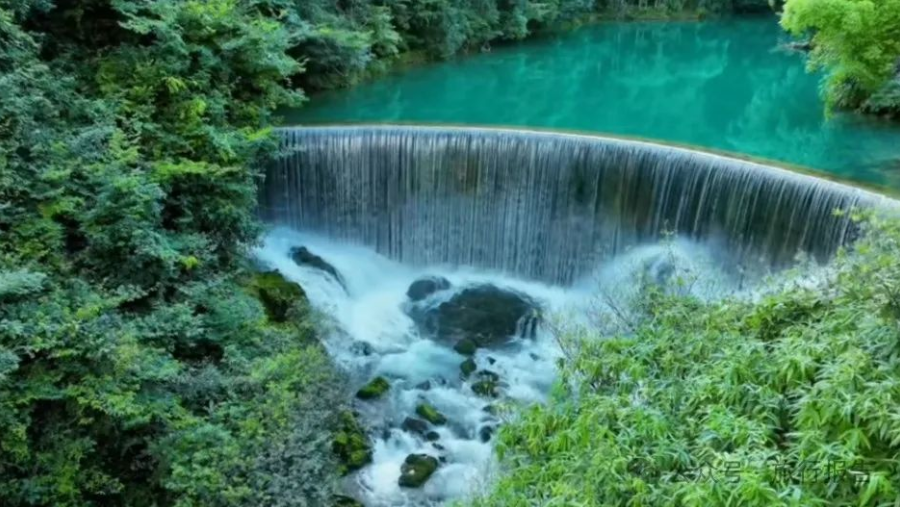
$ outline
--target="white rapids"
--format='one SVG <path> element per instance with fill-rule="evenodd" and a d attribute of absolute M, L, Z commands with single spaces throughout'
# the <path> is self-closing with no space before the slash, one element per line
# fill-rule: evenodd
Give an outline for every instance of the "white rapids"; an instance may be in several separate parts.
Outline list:
<path fill-rule="evenodd" d="M 697 273 L 694 291 L 713 295 L 740 283 L 716 268 L 708 249 L 685 241 L 636 248 L 611 260 L 589 277 L 567 287 L 547 285 L 471 268 L 451 266 L 408 267 L 390 260 L 365 247 L 340 243 L 318 236 L 281 228 L 271 231 L 254 254 L 268 269 L 276 269 L 303 287 L 313 308 L 328 321 L 323 337 L 326 348 L 338 366 L 346 371 L 355 389 L 379 375 L 389 379 L 392 387 L 382 399 L 371 402 L 355 401 L 373 444 L 373 463 L 348 477 L 348 492 L 369 507 L 436 506 L 477 495 L 489 486 L 498 467 L 493 454 L 494 438 L 481 438 L 487 426 L 493 430 L 503 420 L 485 409 L 500 402 L 511 406 L 545 402 L 556 377 L 559 360 L 563 355 L 551 329 L 559 329 L 558 322 L 586 324 L 600 306 L 616 304 L 613 299 L 633 293 L 635 272 L 658 269 L 659 259 L 669 256 Z M 473 284 L 486 283 L 524 293 L 539 303 L 552 325 L 541 325 L 534 338 L 516 338 L 500 348 L 479 349 L 474 357 L 479 370 L 488 369 L 499 375 L 503 386 L 499 399 L 479 398 L 460 377 L 460 363 L 466 359 L 447 345 L 421 335 L 405 309 L 408 303 L 406 292 L 412 281 L 427 275 L 441 275 L 452 283 L 453 290 Z M 400 428 L 402 423 L 425 400 L 448 418 L 447 424 L 433 428 L 441 436 L 435 443 Z M 401 465 L 411 453 L 430 454 L 441 461 L 437 470 L 421 488 L 403 488 L 398 485 Z M 331 264 L 340 273 L 346 288 L 320 269 L 296 265 L 288 255 L 290 248 L 302 245 Z M 616 296 L 598 298 L 598 294 Z"/>

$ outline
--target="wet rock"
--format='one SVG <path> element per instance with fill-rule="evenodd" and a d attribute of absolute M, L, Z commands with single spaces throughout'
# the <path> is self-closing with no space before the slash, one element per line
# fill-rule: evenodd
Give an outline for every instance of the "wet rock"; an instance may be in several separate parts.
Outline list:
<path fill-rule="evenodd" d="M 432 445 L 435 449 L 440 450 L 445 450 L 445 448 L 443 445 L 436 443 L 432 443 Z"/>
<path fill-rule="evenodd" d="M 478 379 L 471 387 L 473 392 L 480 396 L 494 398 L 499 395 L 499 376 L 493 372 L 485 370 L 477 372 L 476 376 Z"/>
<path fill-rule="evenodd" d="M 368 384 L 363 387 L 356 393 L 356 397 L 363 400 L 370 400 L 379 398 L 390 389 L 390 383 L 383 377 L 379 376 L 370 381 Z"/>
<path fill-rule="evenodd" d="M 490 357 L 487 357 L 487 360 L 490 365 L 492 365 L 496 363 L 496 359 L 492 357 L 488 356 Z"/>
<path fill-rule="evenodd" d="M 422 420 L 410 417 L 407 417 L 403 422 L 401 426 L 403 430 L 408 432 L 417 434 L 425 436 L 429 429 L 429 426 L 427 422 Z"/>
<path fill-rule="evenodd" d="M 429 391 L 431 388 L 431 382 L 426 380 L 426 381 L 420 383 L 416 385 L 417 389 L 425 391 Z"/>
<path fill-rule="evenodd" d="M 489 347 L 503 344 L 520 331 L 520 323 L 525 317 L 536 318 L 539 314 L 537 304 L 528 297 L 517 292 L 486 284 L 467 288 L 455 294 L 448 300 L 432 308 L 416 309 L 410 313 L 426 334 L 431 334 L 442 340 L 454 342 L 466 338 L 471 340 L 479 347 Z"/>
<path fill-rule="evenodd" d="M 440 439 L 440 434 L 435 431 L 428 431 L 425 435 L 425 439 L 429 441 L 436 441 Z"/>
<path fill-rule="evenodd" d="M 444 425 L 447 421 L 446 417 L 428 403 L 421 403 L 416 408 L 416 414 L 432 424 L 437 425 Z"/>
<path fill-rule="evenodd" d="M 365 432 L 353 413 L 349 411 L 343 411 L 339 416 L 337 427 L 332 443 L 332 450 L 337 455 L 339 462 L 339 472 L 343 475 L 363 467 L 372 461 L 372 450 Z"/>
<path fill-rule="evenodd" d="M 346 290 L 345 282 L 337 270 L 329 263 L 319 256 L 312 253 L 305 247 L 299 247 L 290 248 L 289 255 L 294 262 L 299 265 L 313 267 L 329 274 Z"/>
<path fill-rule="evenodd" d="M 499 390 L 497 384 L 493 382 L 485 380 L 480 381 L 476 382 L 472 385 L 472 391 L 478 395 L 484 397 L 489 397 L 494 398 L 499 395 Z"/>
<path fill-rule="evenodd" d="M 287 322 L 289 311 L 299 303 L 306 301 L 306 295 L 300 285 L 287 279 L 276 270 L 256 274 L 251 284 L 251 288 L 258 296 L 263 305 L 269 320 L 279 323 Z"/>
<path fill-rule="evenodd" d="M 449 281 L 442 277 L 436 276 L 430 276 L 418 279 L 411 284 L 408 289 L 406 294 L 409 299 L 414 302 L 422 300 L 439 291 L 448 289 L 452 286 Z"/>
<path fill-rule="evenodd" d="M 488 442 L 492 437 L 495 430 L 494 426 L 482 426 L 479 430 L 479 439 L 484 443 Z"/>
<path fill-rule="evenodd" d="M 482 410 L 487 413 L 491 415 L 496 416 L 499 411 L 496 406 L 492 405 L 488 405 L 484 406 Z"/>
<path fill-rule="evenodd" d="M 468 358 L 460 364 L 460 368 L 461 372 L 463 378 L 468 378 L 477 368 L 476 364 L 472 358 Z"/>
<path fill-rule="evenodd" d="M 464 338 L 456 342 L 454 350 L 461 355 L 470 356 L 474 355 L 476 351 L 478 346 L 476 342 L 468 338 Z"/>
<path fill-rule="evenodd" d="M 416 488 L 420 487 L 427 481 L 437 468 L 439 464 L 438 460 L 432 456 L 424 454 L 409 454 L 401 467 L 401 474 L 398 482 L 401 487 Z"/>

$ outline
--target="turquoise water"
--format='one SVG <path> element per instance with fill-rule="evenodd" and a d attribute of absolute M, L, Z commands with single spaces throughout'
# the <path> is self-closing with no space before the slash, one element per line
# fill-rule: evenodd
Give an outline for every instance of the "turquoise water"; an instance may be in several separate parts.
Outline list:
<path fill-rule="evenodd" d="M 818 93 L 818 77 L 805 72 L 802 55 L 777 49 L 785 38 L 773 17 L 696 23 L 610 23 L 585 27 L 564 35 L 495 48 L 490 52 L 407 70 L 349 89 L 315 95 L 303 108 L 286 115 L 286 123 L 375 122 L 400 122 L 522 126 L 594 132 L 665 141 L 754 156 L 831 173 L 843 179 L 900 189 L 900 125 L 851 115 L 839 115 L 827 120 Z"/>

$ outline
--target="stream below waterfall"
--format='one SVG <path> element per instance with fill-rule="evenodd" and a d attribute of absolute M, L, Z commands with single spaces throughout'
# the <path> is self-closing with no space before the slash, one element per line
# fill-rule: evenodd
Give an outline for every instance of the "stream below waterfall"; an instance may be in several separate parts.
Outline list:
<path fill-rule="evenodd" d="M 636 247 L 604 263 L 589 275 L 567 286 L 551 285 L 462 266 L 437 266 L 414 267 L 399 264 L 367 248 L 285 228 L 274 228 L 256 252 L 256 259 L 268 269 L 275 269 L 304 288 L 311 305 L 324 319 L 323 343 L 338 366 L 346 372 L 355 390 L 379 375 L 389 380 L 390 388 L 379 400 L 355 400 L 354 408 L 361 416 L 373 447 L 373 462 L 347 477 L 346 491 L 369 507 L 432 506 L 470 497 L 489 484 L 497 466 L 493 454 L 496 427 L 513 412 L 497 411 L 498 406 L 526 405 L 545 401 L 557 376 L 559 359 L 563 356 L 552 329 L 591 324 L 598 313 L 618 301 L 625 305 L 636 290 L 638 277 L 643 272 L 656 279 L 687 275 L 692 278 L 692 293 L 709 297 L 735 291 L 742 282 L 719 267 L 711 248 L 684 240 Z M 452 345 L 427 335 L 411 316 L 411 304 L 406 292 L 412 283 L 425 276 L 446 278 L 451 287 L 427 296 L 421 304 L 439 306 L 468 288 L 488 285 L 519 294 L 539 306 L 543 320 L 533 333 L 521 332 L 495 347 L 478 348 L 473 357 L 477 371 L 464 380 L 460 367 L 467 357 L 455 351 Z M 420 488 L 402 487 L 398 483 L 404 461 L 410 454 L 425 454 L 438 459 L 437 469 Z M 428 433 L 403 423 L 417 418 L 416 408 L 426 402 L 446 418 L 443 424 L 428 424 Z M 288 252 L 301 245 L 333 267 L 335 273 L 293 261 Z M 472 381 L 484 372 L 498 380 L 496 398 L 475 394 Z"/>

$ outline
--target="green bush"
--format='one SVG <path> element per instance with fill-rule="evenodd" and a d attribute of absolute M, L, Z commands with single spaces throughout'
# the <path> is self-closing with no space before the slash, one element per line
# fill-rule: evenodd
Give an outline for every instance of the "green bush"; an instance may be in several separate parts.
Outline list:
<path fill-rule="evenodd" d="M 554 505 L 890 505 L 896 500 L 900 481 L 900 420 L 895 409 L 900 403 L 900 242 L 900 221 L 873 219 L 868 236 L 849 254 L 842 254 L 828 275 L 814 284 L 788 284 L 753 301 L 733 299 L 709 303 L 683 296 L 652 292 L 645 317 L 632 334 L 603 336 L 589 329 L 571 332 L 564 340 L 571 355 L 551 403 L 532 407 L 501 431 L 499 450 L 506 470 L 492 494 L 474 504 L 479 506 Z"/>

